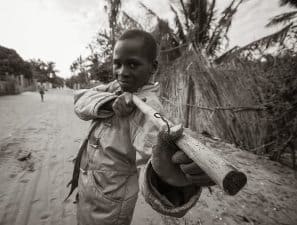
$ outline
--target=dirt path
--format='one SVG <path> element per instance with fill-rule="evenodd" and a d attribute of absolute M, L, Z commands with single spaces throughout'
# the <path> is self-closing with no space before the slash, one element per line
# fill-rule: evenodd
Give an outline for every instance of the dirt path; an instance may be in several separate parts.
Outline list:
<path fill-rule="evenodd" d="M 72 91 L 50 91 L 46 94 L 44 103 L 40 103 L 40 96 L 36 93 L 27 92 L 19 96 L 6 96 L 0 98 L 0 108 L 2 117 L 0 122 L 1 126 L 1 133 L 0 170 L 5 172 L 0 174 L 0 178 L 1 182 L 0 187 L 0 224 L 18 225 L 33 224 L 31 225 L 44 224 L 76 224 L 75 219 L 75 205 L 70 201 L 66 203 L 62 202 L 66 195 L 67 190 L 66 185 L 71 176 L 72 165 L 71 161 L 75 156 L 81 137 L 86 131 L 88 124 L 81 121 L 74 116 L 73 111 Z M 28 159 L 20 161 L 22 157 Z"/>
<path fill-rule="evenodd" d="M 66 185 L 71 176 L 73 166 L 71 161 L 75 156 L 81 139 L 86 133 L 88 123 L 80 120 L 73 113 L 72 90 L 51 90 L 45 94 L 45 103 L 40 103 L 40 96 L 36 93 L 27 92 L 17 96 L 8 96 L 0 97 L 0 164 L 0 225 L 37 225 L 42 224 L 51 225 L 58 224 L 65 225 L 76 224 L 75 213 L 75 205 L 73 199 L 66 202 L 62 202 L 68 191 Z M 265 159 L 239 150 L 230 145 L 209 139 L 205 140 L 208 145 L 223 150 L 228 158 L 237 162 L 235 164 L 248 174 L 248 185 L 235 197 L 227 196 L 215 187 L 211 194 L 208 190 L 204 190 L 198 204 L 183 219 L 175 220 L 168 218 L 163 219 L 147 205 L 141 196 L 138 201 L 132 224 L 137 225 L 143 224 L 145 225 L 160 224 L 162 220 L 164 224 L 206 224 L 210 225 L 217 224 L 250 224 L 284 224 L 297 225 L 297 180 L 293 171 L 278 164 Z"/>

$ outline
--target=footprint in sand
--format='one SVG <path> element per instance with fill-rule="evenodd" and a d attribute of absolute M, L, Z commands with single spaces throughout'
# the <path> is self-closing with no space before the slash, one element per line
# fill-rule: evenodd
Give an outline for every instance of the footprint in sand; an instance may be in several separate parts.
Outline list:
<path fill-rule="evenodd" d="M 44 220 L 45 219 L 49 218 L 50 215 L 49 214 L 45 214 L 41 216 L 40 219 Z"/>
<path fill-rule="evenodd" d="M 29 181 L 29 179 L 24 179 L 20 180 L 20 183 L 28 183 Z"/>
<path fill-rule="evenodd" d="M 13 178 L 17 176 L 17 174 L 11 174 L 10 173 L 9 178 Z"/>
<path fill-rule="evenodd" d="M 36 199 L 31 201 L 32 203 L 32 204 L 36 203 L 40 201 L 40 199 Z"/>

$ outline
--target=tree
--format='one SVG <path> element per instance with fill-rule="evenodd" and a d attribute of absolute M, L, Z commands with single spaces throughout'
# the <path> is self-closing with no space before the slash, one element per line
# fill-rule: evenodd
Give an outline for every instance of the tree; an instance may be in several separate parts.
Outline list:
<path fill-rule="evenodd" d="M 180 45 L 187 45 L 194 42 L 196 46 L 201 47 L 209 56 L 213 56 L 220 50 L 224 41 L 228 40 L 227 36 L 233 16 L 236 12 L 243 0 L 233 0 L 223 13 L 222 18 L 217 21 L 217 24 L 214 23 L 215 5 L 216 1 L 212 0 L 209 4 L 206 0 L 194 0 L 185 2 L 180 0 L 178 6 L 171 4 L 171 9 L 175 15 L 176 28 L 177 32 L 170 28 L 168 22 L 162 19 L 152 10 L 142 3 L 138 3 L 147 13 L 147 19 L 155 18 L 158 22 L 153 28 L 152 33 L 159 43 L 161 47 L 161 55 L 169 61 L 181 56 L 181 52 Z M 71 65 L 71 72 L 78 71 L 83 74 L 87 72 L 89 74 L 89 78 L 103 81 L 105 82 L 113 79 L 111 66 L 112 56 L 112 51 L 116 40 L 125 30 L 135 28 L 140 29 L 144 29 L 140 23 L 125 12 L 120 10 L 121 4 L 121 0 L 108 0 L 104 10 L 108 14 L 109 30 L 100 29 L 95 38 L 88 46 L 90 53 L 85 59 L 84 71 L 78 69 L 79 65 L 77 61 Z M 72 74 L 78 76 L 78 72 Z M 182 20 L 180 15 L 185 16 Z"/>
<path fill-rule="evenodd" d="M 273 34 L 266 37 L 264 38 L 267 40 L 266 45 L 267 47 L 271 46 L 271 43 L 279 42 L 282 46 L 284 44 L 285 38 L 283 37 L 294 38 L 296 42 L 297 35 L 297 10 L 295 10 L 278 15 L 270 19 L 269 23 L 265 26 L 269 27 L 281 24 L 285 26 Z M 295 0 L 280 0 L 280 6 L 288 5 L 294 7 L 292 8 L 297 8 L 297 1 Z"/>
<path fill-rule="evenodd" d="M 268 27 L 273 26 L 279 24 L 285 24 L 285 25 L 293 21 L 294 22 L 296 22 L 297 18 L 297 10 L 293 11 L 292 11 L 281 14 L 274 17 L 270 19 L 270 21 L 267 25 Z M 280 0 L 280 6 L 288 5 L 294 8 L 297 8 L 297 1 L 295 0 Z"/>
<path fill-rule="evenodd" d="M 40 59 L 32 59 L 31 58 L 30 63 L 33 73 L 34 78 L 38 80 L 37 81 L 42 83 L 48 81 L 48 76 L 47 78 L 45 66 L 47 64 Z"/>
<path fill-rule="evenodd" d="M 296 8 L 297 8 L 297 1 L 295 0 L 280 0 L 280 4 L 281 6 L 288 5 L 292 6 Z"/>
<path fill-rule="evenodd" d="M 15 50 L 0 46 L 0 73 L 1 79 L 5 79 L 4 75 L 6 74 L 10 74 L 18 76 L 22 74 L 23 74 L 25 78 L 31 79 L 33 75 L 31 69 L 30 64 L 22 59 Z"/>
<path fill-rule="evenodd" d="M 56 77 L 56 72 L 60 72 L 59 71 L 55 69 L 55 63 L 51 61 L 50 61 L 46 63 L 46 69 L 47 75 L 51 78 Z"/>
<path fill-rule="evenodd" d="M 72 73 L 72 75 L 78 77 L 79 83 L 86 85 L 89 83 L 89 73 L 88 68 L 87 61 L 85 58 L 84 60 L 82 56 L 80 56 L 71 64 L 70 69 Z"/>
<path fill-rule="evenodd" d="M 118 14 L 121 6 L 121 0 L 108 0 L 107 3 L 107 5 L 105 7 L 105 11 L 106 11 L 108 15 L 110 32 L 111 42 L 112 50 L 115 44 L 116 32 L 118 18 Z"/>
<path fill-rule="evenodd" d="M 59 71 L 55 69 L 55 63 L 51 61 L 47 62 L 45 62 L 40 59 L 31 59 L 29 62 L 31 66 L 33 72 L 34 78 L 36 78 L 38 82 L 44 83 L 45 82 L 49 82 L 56 77 L 57 77 L 56 73 Z"/>
<path fill-rule="evenodd" d="M 104 82 L 107 82 L 113 79 L 112 74 L 112 52 L 114 47 L 115 41 L 125 30 L 130 29 L 143 29 L 142 25 L 137 21 L 125 12 L 120 10 L 121 2 L 119 1 L 108 1 L 108 3 L 105 7 L 105 10 L 108 16 L 109 22 L 109 28 L 110 32 L 100 29 L 94 39 L 87 47 L 90 51 L 90 53 L 85 59 L 85 70 L 90 74 L 90 78 Z"/>
<path fill-rule="evenodd" d="M 297 41 L 297 10 L 289 12 L 287 12 L 276 16 L 270 19 L 269 23 L 265 26 L 270 27 L 277 25 L 283 24 L 284 26 L 277 31 L 269 35 L 265 36 L 246 45 L 242 47 L 236 46 L 216 59 L 215 62 L 220 63 L 233 60 L 232 59 L 244 58 L 248 60 L 251 60 L 263 57 L 266 58 L 271 58 L 271 55 L 266 51 L 270 48 L 273 47 L 278 49 L 278 51 L 273 51 L 281 55 L 287 56 L 289 52 L 293 55 L 296 54 L 297 50 L 296 39 Z M 297 2 L 294 0 L 280 0 L 280 6 L 289 5 L 295 8 L 297 7 Z"/>
<path fill-rule="evenodd" d="M 157 19 L 157 26 L 163 25 L 163 29 L 160 31 L 162 36 L 170 36 L 174 38 L 176 42 L 182 45 L 187 45 L 191 43 L 197 48 L 205 52 L 207 56 L 214 57 L 219 52 L 223 50 L 224 46 L 228 44 L 228 39 L 227 35 L 232 22 L 233 17 L 237 11 L 238 8 L 245 0 L 233 0 L 223 12 L 221 18 L 216 20 L 215 18 L 215 10 L 216 0 L 209 2 L 206 0 L 179 0 L 172 3 L 170 7 L 174 15 L 175 27 L 176 33 L 171 29 L 168 24 L 165 27 L 166 21 L 162 20 L 158 15 L 142 3 L 139 4 L 145 9 L 148 15 Z M 174 43 L 172 47 L 177 47 Z M 168 43 L 170 40 L 166 40 Z"/>

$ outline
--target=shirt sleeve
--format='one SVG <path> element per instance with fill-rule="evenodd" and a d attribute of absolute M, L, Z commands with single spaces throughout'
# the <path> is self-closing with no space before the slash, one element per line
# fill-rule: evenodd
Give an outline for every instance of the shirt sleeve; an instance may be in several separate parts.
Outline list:
<path fill-rule="evenodd" d="M 164 215 L 175 217 L 179 218 L 184 216 L 197 202 L 200 196 L 202 188 L 195 185 L 191 185 L 184 187 L 177 187 L 167 184 L 161 180 L 153 169 L 150 160 L 146 166 L 144 170 L 143 181 L 141 189 L 146 202 L 155 210 L 160 213 Z"/>
<path fill-rule="evenodd" d="M 113 111 L 109 111 L 105 109 L 102 108 L 103 105 L 108 102 L 116 98 L 117 97 L 115 93 L 113 92 L 115 92 L 117 88 L 114 84 L 114 82 L 112 82 L 112 83 L 100 85 L 91 89 L 85 89 L 79 90 L 74 93 L 74 111 L 79 118 L 83 120 L 89 120 L 109 117 L 113 115 Z"/>

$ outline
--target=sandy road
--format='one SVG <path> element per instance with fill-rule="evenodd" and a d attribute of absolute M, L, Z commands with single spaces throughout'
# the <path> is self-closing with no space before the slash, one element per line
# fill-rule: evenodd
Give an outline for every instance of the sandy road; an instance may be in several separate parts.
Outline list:
<path fill-rule="evenodd" d="M 39 94 L 28 92 L 15 96 L 0 96 L 0 225 L 76 225 L 74 197 L 66 202 L 63 201 L 68 192 L 66 185 L 71 177 L 73 165 L 72 160 L 75 156 L 82 138 L 86 134 L 88 123 L 80 120 L 73 114 L 73 95 L 71 90 L 49 90 L 45 96 L 45 102 L 41 103 Z M 164 224 L 195 225 L 193 224 L 224 225 L 280 224 L 297 225 L 297 176 L 293 171 L 276 163 L 235 148 L 234 146 L 213 140 L 207 140 L 206 145 L 222 150 L 229 160 L 248 175 L 248 184 L 239 194 L 234 197 L 227 196 L 215 187 L 212 192 L 204 190 L 198 203 L 184 218 L 175 221 L 170 218 L 162 219 L 160 215 L 153 211 L 144 201 L 140 194 L 133 218 L 132 225 L 147 225 L 160 224 L 162 220 Z M 17 159 L 26 158 L 23 162 Z"/>
<path fill-rule="evenodd" d="M 75 194 L 68 201 L 63 202 L 69 190 L 66 186 L 71 177 L 73 165 L 72 160 L 76 155 L 81 140 L 87 133 L 88 123 L 77 118 L 73 112 L 73 94 L 72 90 L 51 90 L 46 92 L 44 104 L 40 101 L 40 97 L 38 93 L 26 92 L 20 95 L 0 97 L 0 172 L 0 216 L 0 225 L 72 225 L 76 224 L 76 209 L 73 201 Z M 151 220 L 160 220 L 160 216 L 158 215 L 140 198 L 138 204 L 141 206 L 133 220 L 133 224 L 151 224 Z M 28 156 L 30 154 L 27 160 L 21 161 L 17 159 Z"/>
<path fill-rule="evenodd" d="M 0 157 L 0 169 L 2 172 L 0 175 L 0 225 L 55 224 L 76 224 L 75 219 L 75 205 L 70 201 L 63 203 L 67 190 L 65 186 L 71 177 L 72 167 L 71 159 L 73 159 L 77 151 L 80 140 L 86 132 L 88 124 L 76 118 L 73 112 L 72 90 L 58 90 L 46 92 L 45 102 L 41 104 L 40 97 L 37 93 L 27 92 L 17 96 L 5 96 L 0 98 L 1 123 L 0 136 L 1 146 Z M 27 160 L 21 161 L 17 160 L 30 155 Z"/>

